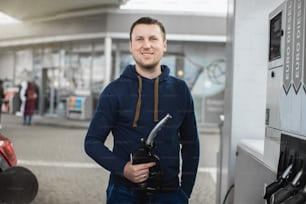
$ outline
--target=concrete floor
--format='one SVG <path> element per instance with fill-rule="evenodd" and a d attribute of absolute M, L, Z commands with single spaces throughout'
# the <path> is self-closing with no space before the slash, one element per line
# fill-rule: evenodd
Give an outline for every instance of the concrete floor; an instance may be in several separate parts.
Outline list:
<path fill-rule="evenodd" d="M 34 117 L 33 126 L 23 126 L 21 117 L 5 114 L 2 116 L 2 122 L 3 128 L 0 132 L 10 138 L 13 142 L 18 159 L 18 165 L 25 166 L 34 172 L 39 181 L 39 191 L 35 199 L 32 204 L 65 204 L 88 203 L 92 204 L 99 203 L 105 203 L 105 191 L 107 184 L 108 176 L 108 172 L 101 168 L 84 153 L 83 146 L 83 142 L 88 122 L 84 121 L 74 121 L 58 118 Z M 200 136 L 201 154 L 199 170 L 193 193 L 190 200 L 190 204 L 215 204 L 216 174 L 216 157 L 219 146 L 219 137 L 218 133 L 201 131 Z"/>

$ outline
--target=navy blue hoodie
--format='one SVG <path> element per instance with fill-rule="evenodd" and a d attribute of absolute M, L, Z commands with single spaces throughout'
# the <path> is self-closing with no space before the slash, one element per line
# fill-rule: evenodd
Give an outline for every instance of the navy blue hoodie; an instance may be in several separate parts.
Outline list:
<path fill-rule="evenodd" d="M 169 75 L 169 69 L 166 65 L 161 65 L 162 73 L 157 79 L 150 79 L 139 76 L 136 71 L 135 65 L 128 65 L 120 77 L 109 84 L 100 95 L 99 101 L 85 138 L 85 150 L 88 155 L 104 168 L 111 172 L 110 179 L 117 184 L 128 187 L 135 185 L 128 180 L 123 176 L 124 167 L 130 159 L 130 155 L 138 149 L 141 145 L 141 138 L 146 138 L 154 127 L 168 112 L 172 117 L 158 133 L 154 141 L 154 152 L 160 159 L 160 163 L 163 174 L 163 186 L 169 188 L 176 188 L 180 185 L 189 198 L 195 181 L 199 159 L 199 142 L 192 98 L 189 90 L 185 82 Z M 111 150 L 104 144 L 107 137 L 110 133 L 113 137 L 113 149 Z M 182 157 L 182 174 L 179 173 L 180 167 L 180 150 Z"/>

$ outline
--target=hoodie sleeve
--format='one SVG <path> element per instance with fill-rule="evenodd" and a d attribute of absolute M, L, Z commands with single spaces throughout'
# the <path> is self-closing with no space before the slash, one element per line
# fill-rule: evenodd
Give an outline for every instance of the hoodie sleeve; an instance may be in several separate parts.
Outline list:
<path fill-rule="evenodd" d="M 100 165 L 112 173 L 123 176 L 123 170 L 126 162 L 118 157 L 105 145 L 105 141 L 111 130 L 114 127 L 116 119 L 116 113 L 117 101 L 116 97 L 110 90 L 110 88 L 106 88 L 100 96 L 99 100 L 98 105 L 92 119 L 86 135 L 84 144 L 85 152 L 94 160 Z"/>
<path fill-rule="evenodd" d="M 185 116 L 182 124 L 180 128 L 180 135 L 182 147 L 181 151 L 182 157 L 182 165 L 181 186 L 188 197 L 190 197 L 195 181 L 198 167 L 199 159 L 199 141 L 195 116 L 193 102 L 190 92 L 187 86 L 186 86 L 185 90 L 187 101 Z"/>

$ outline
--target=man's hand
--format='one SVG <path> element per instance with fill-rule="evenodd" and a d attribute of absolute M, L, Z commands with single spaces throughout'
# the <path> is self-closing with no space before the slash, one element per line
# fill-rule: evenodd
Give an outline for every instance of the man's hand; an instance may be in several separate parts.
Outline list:
<path fill-rule="evenodd" d="M 149 176 L 149 168 L 154 166 L 155 164 L 156 166 L 155 162 L 153 162 L 141 164 L 132 165 L 132 164 L 129 160 L 125 166 L 124 168 L 123 175 L 129 180 L 134 183 L 141 183 L 147 180 Z"/>

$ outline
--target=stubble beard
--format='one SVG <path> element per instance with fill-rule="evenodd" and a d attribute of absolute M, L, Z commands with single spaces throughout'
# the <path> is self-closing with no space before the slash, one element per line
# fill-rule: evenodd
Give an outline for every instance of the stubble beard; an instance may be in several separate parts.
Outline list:
<path fill-rule="evenodd" d="M 139 66 L 142 68 L 146 70 L 154 70 L 158 64 L 150 64 L 152 65 L 147 65 Z"/>
<path fill-rule="evenodd" d="M 137 64 L 139 68 L 149 71 L 154 70 L 159 64 L 159 62 L 149 64 L 145 64 L 141 62 L 137 62 L 136 60 L 136 64 Z"/>

